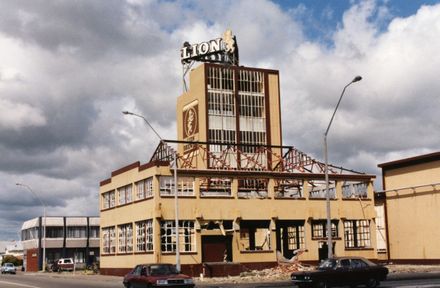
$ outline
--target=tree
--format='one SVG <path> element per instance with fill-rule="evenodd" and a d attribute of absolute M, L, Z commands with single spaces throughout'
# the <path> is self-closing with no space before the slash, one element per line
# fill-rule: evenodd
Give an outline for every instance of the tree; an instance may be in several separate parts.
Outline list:
<path fill-rule="evenodd" d="M 23 262 L 23 260 L 16 257 L 12 255 L 5 255 L 3 258 L 2 262 L 2 266 L 5 263 L 12 263 L 16 266 L 22 266 Z"/>

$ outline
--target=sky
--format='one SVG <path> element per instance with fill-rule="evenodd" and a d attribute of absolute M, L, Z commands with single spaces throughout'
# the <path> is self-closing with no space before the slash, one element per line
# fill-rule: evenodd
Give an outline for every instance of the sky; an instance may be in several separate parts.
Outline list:
<path fill-rule="evenodd" d="M 208 1 L 104 0 L 98 1 L 0 0 L 0 240 L 18 239 L 23 221 L 42 215 L 44 210 L 38 198 L 46 204 L 48 216 L 99 215 L 99 182 L 110 177 L 112 171 L 137 161 L 147 162 L 158 144 L 157 136 L 139 118 L 122 115 L 121 111 L 128 110 L 145 116 L 164 139 L 176 139 L 176 99 L 183 92 L 180 50 L 183 42 L 198 43 L 219 37 L 229 27 L 237 37 L 241 65 L 279 70 L 282 111 L 283 144 L 292 146 L 323 162 L 323 136 L 342 90 L 357 74 L 364 78 L 347 88 L 328 135 L 329 163 L 378 176 L 374 187 L 381 190 L 379 163 L 439 151 L 440 67 L 440 2 L 409 0 L 335 0 L 297 1 L 242 0 Z"/>

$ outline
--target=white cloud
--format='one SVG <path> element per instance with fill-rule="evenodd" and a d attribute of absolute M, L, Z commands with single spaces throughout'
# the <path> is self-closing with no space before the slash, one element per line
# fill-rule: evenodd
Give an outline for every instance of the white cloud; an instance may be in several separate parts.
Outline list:
<path fill-rule="evenodd" d="M 43 114 L 40 110 L 25 103 L 15 103 L 5 99 L 0 99 L 0 129 L 11 129 L 18 130 L 24 127 L 38 126 L 42 126 L 46 124 L 46 120 Z"/>

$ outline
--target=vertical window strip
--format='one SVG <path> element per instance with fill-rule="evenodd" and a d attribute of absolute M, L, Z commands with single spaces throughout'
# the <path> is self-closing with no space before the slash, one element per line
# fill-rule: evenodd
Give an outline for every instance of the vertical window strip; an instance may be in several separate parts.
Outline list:
<path fill-rule="evenodd" d="M 102 194 L 102 209 L 106 209 L 110 208 L 115 207 L 115 191 L 110 191 Z"/>
<path fill-rule="evenodd" d="M 129 253 L 133 251 L 133 228 L 131 222 L 130 224 L 126 224 L 118 226 L 118 252 L 121 253 Z"/>
<path fill-rule="evenodd" d="M 136 200 L 141 200 L 153 196 L 153 189 L 152 184 L 153 180 L 151 176 L 150 178 L 145 179 L 140 181 L 136 183 Z"/>

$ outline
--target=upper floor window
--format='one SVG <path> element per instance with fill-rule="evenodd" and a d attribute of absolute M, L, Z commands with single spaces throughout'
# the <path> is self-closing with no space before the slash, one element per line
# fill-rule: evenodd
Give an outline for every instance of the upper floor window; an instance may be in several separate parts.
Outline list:
<path fill-rule="evenodd" d="M 22 236 L 22 241 L 28 240 L 37 239 L 39 238 L 38 233 L 38 227 L 35 227 L 27 229 L 21 231 Z"/>
<path fill-rule="evenodd" d="M 346 182 L 342 187 L 342 192 L 343 198 L 367 198 L 367 193 L 368 183 L 366 182 L 354 182 L 356 183 L 350 182 Z"/>
<path fill-rule="evenodd" d="M 217 178 L 201 178 L 200 181 L 200 192 L 202 196 L 231 196 L 231 186 L 232 180 L 229 178 L 221 178 L 215 177 Z"/>
<path fill-rule="evenodd" d="M 98 226 L 90 226 L 89 229 L 89 238 L 99 238 L 99 233 L 100 227 Z"/>
<path fill-rule="evenodd" d="M 153 178 L 151 177 L 140 181 L 136 183 L 136 200 L 139 200 L 154 196 L 153 195 Z"/>
<path fill-rule="evenodd" d="M 102 209 L 106 209 L 110 208 L 115 207 L 115 192 L 114 190 L 112 191 L 106 192 L 102 194 Z"/>
<path fill-rule="evenodd" d="M 46 227 L 46 238 L 63 238 L 64 236 L 64 228 L 62 227 Z"/>
<path fill-rule="evenodd" d="M 177 189 L 179 191 L 177 192 L 179 196 L 194 196 L 194 178 L 192 177 L 178 177 L 177 181 L 178 183 Z M 160 179 L 160 195 L 163 196 L 169 196 L 174 195 L 174 177 L 170 176 L 161 176 Z"/>
<path fill-rule="evenodd" d="M 117 189 L 118 191 L 118 200 L 119 200 L 118 204 L 121 205 L 123 205 L 132 202 L 132 186 L 131 184 Z"/>
<path fill-rule="evenodd" d="M 67 227 L 67 238 L 85 238 L 87 237 L 86 232 L 86 227 L 84 226 L 75 226 L 71 227 Z"/>

